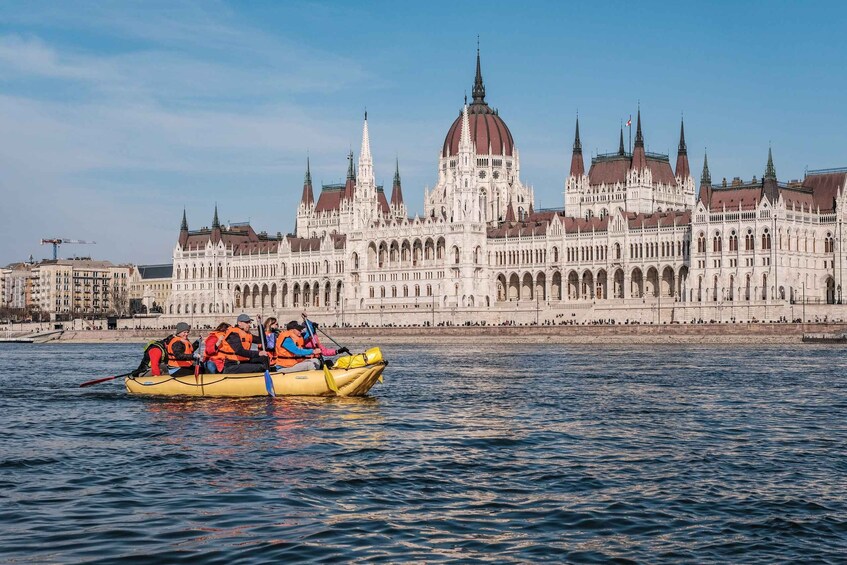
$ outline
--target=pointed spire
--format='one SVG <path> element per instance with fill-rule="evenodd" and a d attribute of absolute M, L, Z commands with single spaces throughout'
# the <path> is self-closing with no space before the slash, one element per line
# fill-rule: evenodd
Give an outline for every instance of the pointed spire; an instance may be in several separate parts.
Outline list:
<path fill-rule="evenodd" d="M 644 147 L 644 141 L 642 131 L 640 113 L 640 105 L 637 114 L 637 126 L 635 142 L 635 147 Z"/>
<path fill-rule="evenodd" d="M 307 155 L 307 163 L 306 172 L 304 178 L 304 184 L 301 199 L 301 204 L 307 207 L 314 205 L 314 199 L 312 181 L 310 171 L 310 160 Z"/>
<path fill-rule="evenodd" d="M 767 166 L 765 174 L 763 179 L 769 179 L 776 180 L 776 174 L 772 154 L 772 150 L 769 146 Z"/>
<path fill-rule="evenodd" d="M 344 191 L 343 198 L 347 200 L 352 200 L 355 192 L 356 179 L 353 164 L 353 153 L 351 150 L 348 154 L 348 169 L 347 178 Z"/>
<path fill-rule="evenodd" d="M 777 178 L 773 162 L 772 151 L 769 146 L 767 168 L 763 180 L 763 195 L 769 199 L 771 203 L 775 203 L 779 197 L 779 188 L 777 182 Z"/>
<path fill-rule="evenodd" d="M 178 240 L 179 244 L 184 249 L 188 241 L 188 226 L 185 208 L 184 207 L 182 221 Z"/>
<path fill-rule="evenodd" d="M 644 142 L 641 125 L 640 110 L 640 105 L 639 107 L 637 117 L 637 128 L 635 141 L 633 149 L 632 162 L 631 168 L 635 170 L 643 170 L 647 168 L 646 158 L 644 146 Z"/>
<path fill-rule="evenodd" d="M 371 154 L 369 138 L 368 120 L 367 115 L 367 111 L 365 111 L 364 116 L 363 131 L 362 138 L 362 142 L 360 152 L 360 162 L 366 159 L 371 160 Z"/>
<path fill-rule="evenodd" d="M 462 116 L 462 126 L 459 144 L 459 151 L 460 153 L 463 149 L 469 151 L 473 149 L 471 138 L 468 111 L 469 113 L 469 107 L 464 105 Z"/>
<path fill-rule="evenodd" d="M 403 206 L 403 200 L 400 177 L 399 170 L 399 159 L 396 159 L 396 166 L 393 183 L 390 205 L 398 209 Z"/>
<path fill-rule="evenodd" d="M 708 208 L 710 207 L 712 190 L 711 183 L 711 177 L 708 165 L 707 152 L 704 151 L 704 160 L 699 192 L 699 200 Z"/>
<path fill-rule="evenodd" d="M 477 49 L 476 68 L 476 74 L 472 92 L 473 100 L 473 104 L 485 104 L 485 89 L 482 77 L 479 45 Z"/>
<path fill-rule="evenodd" d="M 580 139 L 579 128 L 579 122 L 578 115 L 576 119 L 575 138 L 573 148 L 574 153 L 582 153 L 582 148 Z"/>
<path fill-rule="evenodd" d="M 619 155 L 625 155 L 624 135 L 623 130 L 623 126 L 621 126 L 620 133 L 619 149 L 618 150 Z"/>
<path fill-rule="evenodd" d="M 516 222 L 516 216 L 511 197 L 510 197 L 507 208 L 505 219 L 506 222 Z"/>
<path fill-rule="evenodd" d="M 221 239 L 221 228 L 219 220 L 218 213 L 217 204 L 215 204 L 215 208 L 213 220 L 212 225 L 212 230 L 210 239 L 213 244 L 218 244 Z"/>
<path fill-rule="evenodd" d="M 570 170 L 570 175 L 578 178 L 584 175 L 585 170 L 584 165 L 581 142 L 579 132 L 579 122 L 577 117 L 576 123 L 575 138 L 573 148 L 572 160 Z"/>
<path fill-rule="evenodd" d="M 680 139 L 678 149 L 678 154 L 675 172 L 675 176 L 683 180 L 690 176 L 690 168 L 687 153 L 687 149 L 684 136 L 684 123 L 681 119 Z"/>
<path fill-rule="evenodd" d="M 706 185 L 711 185 L 711 177 L 708 165 L 707 153 L 704 151 L 704 159 L 703 168 L 701 176 L 701 186 Z"/>

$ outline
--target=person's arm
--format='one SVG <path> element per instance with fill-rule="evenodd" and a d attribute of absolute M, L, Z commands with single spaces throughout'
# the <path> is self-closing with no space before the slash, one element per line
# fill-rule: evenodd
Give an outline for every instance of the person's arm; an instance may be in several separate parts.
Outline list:
<path fill-rule="evenodd" d="M 235 333 L 231 333 L 226 340 L 236 355 L 247 358 L 252 359 L 259 356 L 257 351 L 249 350 L 244 349 L 239 336 Z"/>
<path fill-rule="evenodd" d="M 328 348 L 321 345 L 320 348 L 323 356 L 326 357 L 332 357 L 338 355 L 338 351 L 337 350 Z"/>
<path fill-rule="evenodd" d="M 285 349 L 297 356 L 302 357 L 309 357 L 313 355 L 314 351 L 313 349 L 302 349 L 298 347 L 290 337 L 286 337 L 282 344 Z"/>
<path fill-rule="evenodd" d="M 185 353 L 185 345 L 182 341 L 177 341 L 172 347 L 174 359 L 181 361 L 193 361 L 194 359 L 193 355 Z"/>

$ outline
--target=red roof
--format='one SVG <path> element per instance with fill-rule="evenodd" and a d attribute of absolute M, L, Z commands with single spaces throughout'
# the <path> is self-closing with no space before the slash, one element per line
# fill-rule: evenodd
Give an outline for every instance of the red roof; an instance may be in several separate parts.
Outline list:
<path fill-rule="evenodd" d="M 612 185 L 619 182 L 623 184 L 632 165 L 632 159 L 630 155 L 601 156 L 593 159 L 589 174 L 589 185 L 598 186 L 603 184 Z M 667 159 L 656 157 L 647 153 L 645 159 L 646 167 L 652 172 L 653 182 L 676 186 L 676 178 Z"/>
<path fill-rule="evenodd" d="M 386 214 L 390 212 L 390 207 L 382 187 L 377 187 L 377 197 L 382 213 Z"/>
<path fill-rule="evenodd" d="M 740 187 L 721 188 L 712 187 L 710 201 L 706 204 L 709 209 L 713 211 L 720 211 L 725 208 L 728 210 L 736 210 L 740 209 L 745 210 L 755 209 L 762 197 L 762 191 L 761 186 L 746 186 Z"/>
<path fill-rule="evenodd" d="M 658 212 L 650 214 L 642 214 L 628 213 L 627 217 L 629 228 L 634 229 L 662 227 L 670 227 L 689 224 L 691 220 L 691 209 L 684 211 L 680 211 Z"/>
<path fill-rule="evenodd" d="M 588 218 L 564 216 L 564 211 L 558 210 L 547 210 L 533 214 L 528 221 L 520 222 L 505 222 L 496 228 L 488 229 L 487 234 L 489 238 L 499 238 L 546 234 L 547 228 L 554 217 L 560 216 L 566 233 L 606 232 L 613 216 L 609 215 L 601 218 L 595 216 Z M 658 212 L 651 214 L 626 213 L 625 216 L 630 230 L 638 230 L 645 228 L 683 226 L 691 223 L 691 210 L 681 211 Z"/>
<path fill-rule="evenodd" d="M 803 186 L 812 189 L 816 208 L 819 207 L 821 211 L 830 211 L 834 210 L 835 199 L 839 189 L 844 190 L 847 177 L 847 170 L 842 169 L 837 171 L 831 172 L 811 173 L 807 175 L 803 182 Z"/>
<path fill-rule="evenodd" d="M 514 144 L 512 136 L 504 121 L 485 104 L 474 104 L 468 107 L 469 124 L 472 141 L 475 143 L 477 154 L 488 154 L 489 144 L 493 155 L 505 154 L 512 157 Z M 448 131 L 443 147 L 442 156 L 457 155 L 461 137 L 462 123 L 462 112 L 458 116 Z"/>
<path fill-rule="evenodd" d="M 815 195 L 811 192 L 804 190 L 796 190 L 785 188 L 780 189 L 780 194 L 783 198 L 786 208 L 789 209 L 793 208 L 809 210 L 816 210 L 818 206 Z M 834 203 L 829 202 L 830 210 L 833 204 Z"/>
<path fill-rule="evenodd" d="M 316 213 L 339 210 L 341 201 L 344 194 L 344 185 L 324 185 L 322 189 L 315 208 Z"/>

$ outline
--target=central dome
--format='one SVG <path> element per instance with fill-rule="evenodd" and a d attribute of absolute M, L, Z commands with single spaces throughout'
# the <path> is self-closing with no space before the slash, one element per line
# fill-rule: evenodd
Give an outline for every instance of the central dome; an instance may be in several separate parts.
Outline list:
<path fill-rule="evenodd" d="M 514 144 L 512 136 L 504 121 L 499 117 L 498 113 L 491 109 L 485 101 L 485 89 L 482 79 L 479 52 L 477 58 L 476 76 L 473 89 L 473 101 L 468 108 L 468 115 L 471 138 L 476 147 L 477 154 L 488 154 L 490 146 L 490 154 L 512 156 Z M 442 152 L 442 158 L 457 154 L 461 137 L 462 123 L 462 113 L 460 113 L 450 128 L 445 139 Z"/>

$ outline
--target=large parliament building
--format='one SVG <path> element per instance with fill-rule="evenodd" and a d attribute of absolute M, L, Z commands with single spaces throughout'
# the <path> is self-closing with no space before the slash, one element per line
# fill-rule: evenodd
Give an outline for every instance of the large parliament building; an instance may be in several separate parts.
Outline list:
<path fill-rule="evenodd" d="M 842 223 L 847 216 L 846 169 L 809 171 L 801 181 L 780 182 L 769 149 L 763 176 L 713 183 L 706 159 L 698 181 L 692 176 L 682 124 L 675 164 L 668 155 L 646 152 L 640 110 L 637 116 L 635 142 L 627 152 L 622 131 L 618 151 L 584 160 L 577 121 L 563 209 L 538 209 L 532 190 L 521 181 L 520 151 L 505 121 L 488 105 L 478 56 L 473 92 L 447 131 L 437 164 L 437 183 L 424 194 L 424 215 L 409 217 L 396 164 L 390 195 L 376 183 L 366 114 L 358 159 L 349 153 L 345 184 L 323 185 L 316 196 L 308 163 L 293 235 L 258 233 L 248 224 L 221 225 L 216 208 L 211 227 L 191 231 L 185 215 L 173 253 L 172 291 L 165 307 L 165 320 L 190 319 L 211 324 L 240 312 L 294 318 L 303 310 L 328 324 L 409 325 L 535 323 L 677 323 L 790 319 L 840 313 L 841 297 L 846 256 L 842 249 Z"/>

